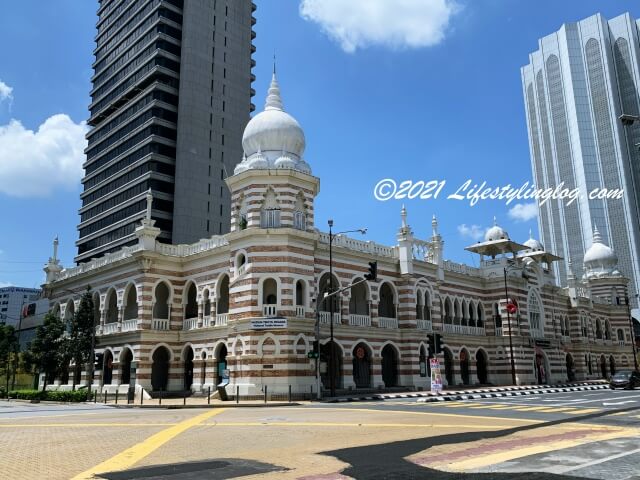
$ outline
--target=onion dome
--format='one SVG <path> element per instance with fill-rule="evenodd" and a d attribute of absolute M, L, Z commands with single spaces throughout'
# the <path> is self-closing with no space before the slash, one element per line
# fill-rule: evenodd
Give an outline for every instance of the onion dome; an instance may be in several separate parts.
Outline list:
<path fill-rule="evenodd" d="M 265 104 L 265 109 L 250 120 L 245 128 L 242 140 L 243 149 L 246 157 L 235 169 L 236 174 L 248 169 L 260 169 L 277 168 L 294 169 L 310 174 L 310 167 L 302 158 L 306 145 L 304 132 L 295 118 L 284 111 L 279 85 L 274 71 Z"/>
<path fill-rule="evenodd" d="M 617 269 L 618 259 L 613 249 L 603 243 L 601 236 L 596 226 L 593 233 L 593 241 L 591 246 L 586 252 L 583 259 L 584 264 L 585 276 L 588 278 L 604 276 L 619 276 Z"/>
<path fill-rule="evenodd" d="M 527 253 L 539 251 L 544 251 L 544 246 L 537 240 L 533 238 L 531 229 L 529 233 L 531 238 L 522 244 L 528 247 Z"/>
<path fill-rule="evenodd" d="M 488 229 L 485 235 L 485 242 L 490 242 L 505 239 L 509 239 L 508 233 L 501 228 L 497 223 L 496 217 L 494 217 L 494 226 Z"/>

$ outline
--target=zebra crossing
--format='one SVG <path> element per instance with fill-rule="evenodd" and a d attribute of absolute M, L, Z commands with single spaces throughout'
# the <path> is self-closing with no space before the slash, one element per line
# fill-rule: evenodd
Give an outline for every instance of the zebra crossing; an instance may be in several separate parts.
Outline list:
<path fill-rule="evenodd" d="M 594 413 L 603 411 L 599 408 L 588 408 L 561 406 L 545 406 L 499 403 L 483 403 L 462 401 L 458 402 L 454 401 L 443 403 L 419 403 L 415 401 L 394 401 L 386 404 L 386 406 L 403 405 L 401 406 L 423 407 L 435 410 L 447 411 L 459 409 L 482 410 L 492 410 L 541 413 L 560 413 L 572 415 L 582 415 Z"/>

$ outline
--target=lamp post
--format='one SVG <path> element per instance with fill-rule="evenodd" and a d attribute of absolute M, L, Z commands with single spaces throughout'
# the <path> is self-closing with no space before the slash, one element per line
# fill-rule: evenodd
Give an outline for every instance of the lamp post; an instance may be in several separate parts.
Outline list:
<path fill-rule="evenodd" d="M 507 316 L 509 337 L 510 359 L 512 382 L 513 385 L 516 385 L 516 376 L 514 354 L 513 349 L 512 332 L 510 316 L 510 310 L 508 289 L 507 282 L 507 272 L 509 267 L 503 267 L 504 277 L 504 281 L 505 295 L 507 304 L 506 308 L 507 312 Z"/>
<path fill-rule="evenodd" d="M 335 396 L 335 383 L 334 360 L 335 351 L 334 338 L 334 298 L 330 298 L 329 310 L 330 314 L 330 348 L 329 369 L 330 391 L 331 398 Z M 328 219 L 329 233 L 329 267 L 330 271 L 329 290 L 329 294 L 334 292 L 333 278 L 332 244 L 335 237 L 342 234 L 359 232 L 364 235 L 368 230 L 364 228 L 333 233 L 332 229 L 333 225 L 333 219 Z"/>
<path fill-rule="evenodd" d="M 639 369 L 637 355 L 634 330 L 633 319 L 631 313 L 630 305 L 628 296 L 625 296 L 625 301 L 627 308 L 630 325 L 631 332 L 631 340 L 633 352 L 634 363 L 634 367 L 637 372 Z M 636 298 L 639 296 L 636 294 Z"/>

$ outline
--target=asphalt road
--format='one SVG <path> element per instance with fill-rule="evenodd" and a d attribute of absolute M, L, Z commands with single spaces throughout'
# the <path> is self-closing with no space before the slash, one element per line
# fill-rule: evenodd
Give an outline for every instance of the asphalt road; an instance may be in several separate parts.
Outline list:
<path fill-rule="evenodd" d="M 313 480 L 376 479 L 551 479 L 574 479 L 640 480 L 640 391 L 616 391 L 602 390 L 452 402 L 426 403 L 415 400 L 393 400 L 340 404 L 308 404 L 297 407 L 188 409 L 118 409 L 97 405 L 61 405 L 0 402 L 0 479 L 146 479 L 179 480 L 246 478 Z"/>

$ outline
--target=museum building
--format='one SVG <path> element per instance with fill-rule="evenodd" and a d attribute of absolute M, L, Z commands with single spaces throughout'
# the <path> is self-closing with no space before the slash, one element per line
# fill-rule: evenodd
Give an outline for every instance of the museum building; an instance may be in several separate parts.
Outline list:
<path fill-rule="evenodd" d="M 264 110 L 251 119 L 242 135 L 243 159 L 226 181 L 231 193 L 231 232 L 189 244 L 173 245 L 158 242 L 160 230 L 153 225 L 151 192 L 147 197 L 147 215 L 134 232 L 139 243 L 67 269 L 57 259 L 57 246 L 45 267 L 46 281 L 43 287 L 55 314 L 68 321 L 77 309 L 82 292 L 92 287 L 96 322 L 96 351 L 103 354 L 93 380 L 95 387 L 113 391 L 135 386 L 146 391 L 205 391 L 228 379 L 228 392 L 259 396 L 266 386 L 269 392 L 311 392 L 316 388 L 316 359 L 308 358 L 317 337 L 320 345 L 319 371 L 322 386 L 328 390 L 331 376 L 338 392 L 351 389 L 430 388 L 429 357 L 438 357 L 443 368 L 445 385 L 511 384 L 513 374 L 518 384 L 551 383 L 600 378 L 633 365 L 626 278 L 617 270 L 617 257 L 595 230 L 593 244 L 585 253 L 583 278 L 570 277 L 566 288 L 557 287 L 551 263 L 561 260 L 532 238 L 520 245 L 495 223 L 483 240 L 466 249 L 479 255 L 479 268 L 444 260 L 444 240 L 433 217 L 431 238 L 417 239 L 408 223 L 406 208 L 401 209 L 395 247 L 322 232 L 314 224 L 314 203 L 321 183 L 303 157 L 306 136 L 296 120 L 285 112 L 274 72 Z M 442 350 L 438 353 L 429 350 L 429 335 L 441 334 Z M 377 262 L 377 280 L 363 281 L 372 261 Z M 340 295 L 324 297 L 338 287 L 346 289 Z M 72 380 L 56 381 L 61 389 Z M 334 344 L 329 342 L 332 321 Z"/>

